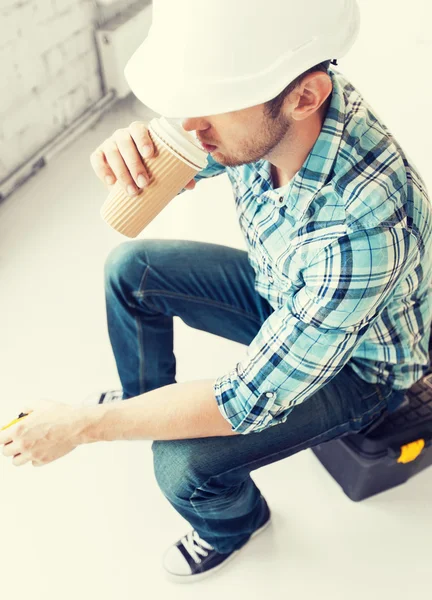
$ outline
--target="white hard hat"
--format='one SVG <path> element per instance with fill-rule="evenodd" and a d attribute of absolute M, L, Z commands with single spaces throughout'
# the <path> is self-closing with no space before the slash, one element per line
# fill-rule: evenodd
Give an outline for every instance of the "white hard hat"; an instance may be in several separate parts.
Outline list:
<path fill-rule="evenodd" d="M 239 110 L 263 103 L 275 97 L 294 79 L 308 69 L 326 60 L 337 59 L 346 54 L 353 44 L 359 32 L 360 14 L 356 0 L 177 0 L 153 0 L 152 24 L 147 37 L 132 56 L 125 67 L 125 77 L 132 91 L 138 99 L 154 111 L 168 118 L 180 118 L 206 116 Z"/>

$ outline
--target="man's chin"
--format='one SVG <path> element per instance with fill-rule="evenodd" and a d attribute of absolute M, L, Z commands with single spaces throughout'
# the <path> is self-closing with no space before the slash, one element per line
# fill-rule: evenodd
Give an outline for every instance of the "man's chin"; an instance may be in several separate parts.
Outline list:
<path fill-rule="evenodd" d="M 245 160 L 234 160 L 224 156 L 221 152 L 216 151 L 211 153 L 214 160 L 223 166 L 228 167 L 239 167 L 247 164 L 251 161 Z"/>

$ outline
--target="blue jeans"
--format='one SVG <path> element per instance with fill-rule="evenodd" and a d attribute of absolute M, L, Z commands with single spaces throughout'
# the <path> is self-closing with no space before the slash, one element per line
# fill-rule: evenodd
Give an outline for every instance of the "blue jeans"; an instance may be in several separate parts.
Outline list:
<path fill-rule="evenodd" d="M 110 253 L 105 264 L 106 303 L 109 334 L 123 390 L 123 400 L 175 382 L 176 360 L 173 351 L 173 317 L 178 316 L 189 326 L 247 345 L 251 342 L 274 308 L 254 290 L 254 273 L 245 251 L 216 244 L 179 240 L 142 239 L 124 242 Z M 264 521 L 266 501 L 249 474 L 255 470 L 318 444 L 366 429 L 386 411 L 392 410 L 402 402 L 405 392 L 392 390 L 390 386 L 367 383 L 355 373 L 348 362 L 336 376 L 292 411 L 287 421 L 258 433 L 237 436 L 158 441 L 152 443 L 156 479 L 165 497 L 196 531 L 220 553 L 228 553 L 243 546 Z"/>

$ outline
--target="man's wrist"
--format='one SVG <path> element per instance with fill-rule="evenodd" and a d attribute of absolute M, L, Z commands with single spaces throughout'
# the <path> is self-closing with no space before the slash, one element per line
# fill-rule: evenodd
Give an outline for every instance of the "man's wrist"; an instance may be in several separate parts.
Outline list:
<path fill-rule="evenodd" d="M 106 411 L 106 407 L 99 405 L 94 406 L 84 407 L 78 407 L 78 413 L 74 433 L 75 443 L 79 445 L 91 443 L 99 441 L 104 441 L 99 438 L 97 438 L 95 432 L 101 430 L 98 426 Z"/>

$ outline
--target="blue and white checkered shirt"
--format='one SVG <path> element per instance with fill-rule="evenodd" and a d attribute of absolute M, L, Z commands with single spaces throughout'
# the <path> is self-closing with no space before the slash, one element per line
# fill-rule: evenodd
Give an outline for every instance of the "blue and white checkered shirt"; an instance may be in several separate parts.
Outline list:
<path fill-rule="evenodd" d="M 238 433 L 249 434 L 286 421 L 294 406 L 303 402 L 337 374 L 348 362 L 361 378 L 374 383 L 390 382 L 395 389 L 407 389 L 424 375 L 429 364 L 428 347 L 432 315 L 432 211 L 425 185 L 412 162 L 363 97 L 341 73 L 332 68 L 329 73 L 333 83 L 331 103 L 319 137 L 300 170 L 286 186 L 273 190 L 269 161 L 262 160 L 237 167 L 224 167 L 208 156 L 208 166 L 195 177 L 196 181 L 226 172 L 232 184 L 240 227 L 247 245 L 249 261 L 255 272 L 255 289 L 274 309 L 247 349 L 245 357 L 229 372 L 216 379 L 214 391 L 220 411 Z"/>

